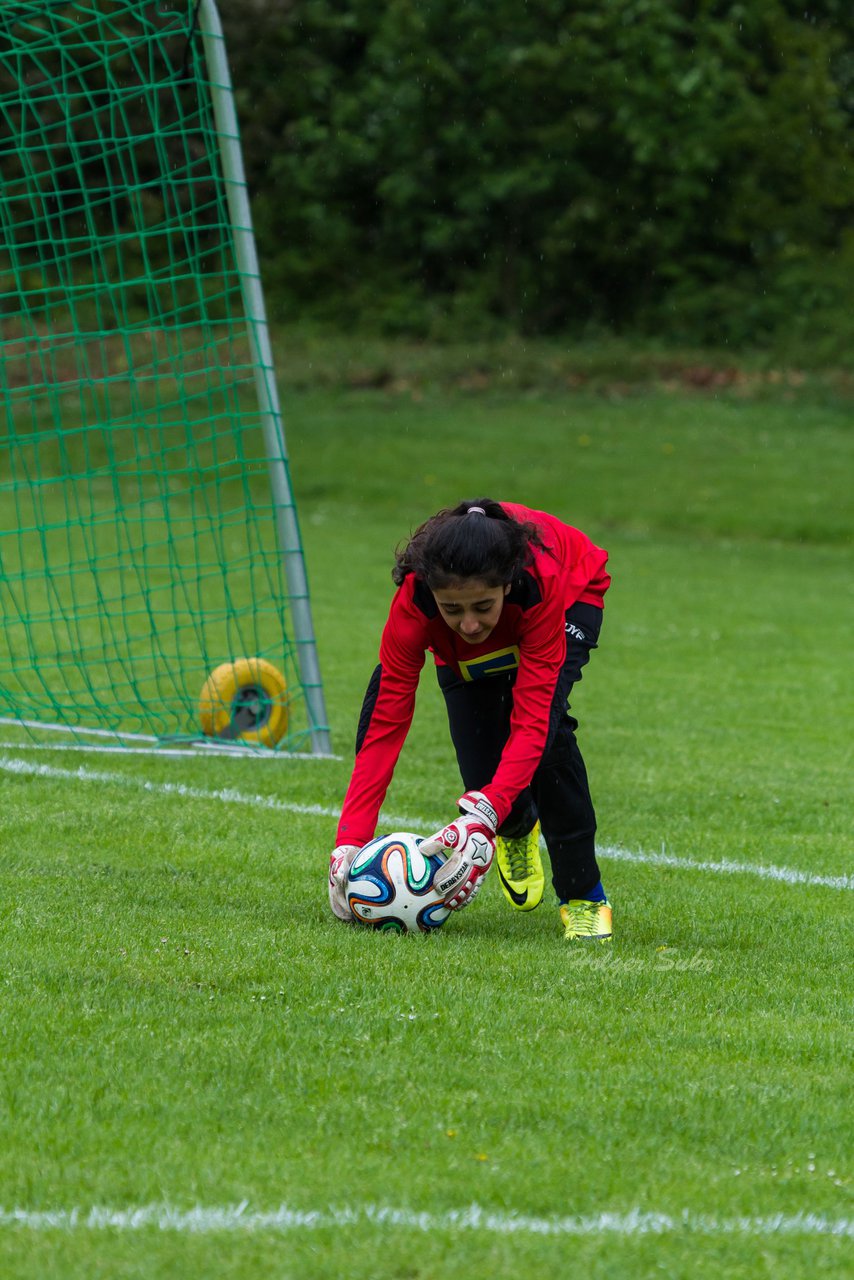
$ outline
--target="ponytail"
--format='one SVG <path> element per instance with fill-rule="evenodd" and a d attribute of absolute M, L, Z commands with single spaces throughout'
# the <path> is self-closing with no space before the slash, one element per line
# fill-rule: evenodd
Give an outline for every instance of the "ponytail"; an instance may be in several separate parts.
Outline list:
<path fill-rule="evenodd" d="M 532 560 L 534 546 L 543 547 L 535 525 L 514 520 L 499 503 L 489 498 L 476 498 L 439 512 L 420 526 L 404 547 L 397 552 L 391 578 L 399 586 L 409 573 L 414 573 L 432 588 L 441 589 L 461 580 L 477 578 L 493 588 L 512 583 Z"/>

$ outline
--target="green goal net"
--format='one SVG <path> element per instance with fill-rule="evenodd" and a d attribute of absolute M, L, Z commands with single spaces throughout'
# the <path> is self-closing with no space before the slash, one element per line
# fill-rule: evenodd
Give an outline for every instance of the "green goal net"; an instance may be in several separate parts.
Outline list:
<path fill-rule="evenodd" d="M 300 537 L 279 408 L 225 50 L 214 0 L 23 0 L 0 6 L 0 706 L 0 740 L 77 745 L 206 744 L 206 750 L 330 750 Z"/>

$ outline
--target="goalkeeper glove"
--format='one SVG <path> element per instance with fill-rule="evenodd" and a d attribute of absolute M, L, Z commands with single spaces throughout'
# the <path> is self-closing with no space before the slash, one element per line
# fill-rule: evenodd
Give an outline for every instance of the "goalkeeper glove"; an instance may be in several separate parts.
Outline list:
<path fill-rule="evenodd" d="M 350 867 L 359 850 L 358 846 L 342 845 L 335 848 L 330 856 L 329 878 L 328 882 L 330 906 L 334 914 L 341 920 L 349 922 L 354 918 L 347 902 L 346 889 Z"/>
<path fill-rule="evenodd" d="M 463 815 L 436 833 L 421 845 L 421 852 L 426 856 L 448 853 L 447 860 L 434 876 L 433 885 L 448 909 L 455 910 L 468 905 L 476 895 L 494 859 L 497 816 L 488 798 L 482 792 L 474 791 L 466 793 L 458 802 Z"/>

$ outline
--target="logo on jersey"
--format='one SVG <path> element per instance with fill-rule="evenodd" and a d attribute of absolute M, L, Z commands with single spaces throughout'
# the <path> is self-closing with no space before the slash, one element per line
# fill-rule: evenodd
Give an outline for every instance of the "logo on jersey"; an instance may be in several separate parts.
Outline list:
<path fill-rule="evenodd" d="M 518 669 L 520 653 L 518 646 L 514 645 L 482 656 L 466 660 L 458 659 L 463 679 L 469 682 Z"/>

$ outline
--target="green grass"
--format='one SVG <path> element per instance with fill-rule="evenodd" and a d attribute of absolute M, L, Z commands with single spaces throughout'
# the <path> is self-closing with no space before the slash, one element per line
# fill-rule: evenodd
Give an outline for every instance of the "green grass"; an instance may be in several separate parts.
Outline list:
<path fill-rule="evenodd" d="M 250 1205 L 245 1212 L 354 1210 L 352 1225 L 193 1232 L 14 1226 L 0 1217 L 0 1273 L 10 1277 L 344 1277 L 371 1280 L 582 1273 L 598 1276 L 744 1277 L 842 1274 L 851 1261 L 850 891 L 602 857 L 617 930 L 611 952 L 576 952 L 562 944 L 555 907 L 514 915 L 491 880 L 475 904 L 433 938 L 387 938 L 339 926 L 327 912 L 324 877 L 335 819 L 282 807 L 317 805 L 330 816 L 343 796 L 356 717 L 389 599 L 391 551 L 412 526 L 441 505 L 484 491 L 556 510 L 609 548 L 614 579 L 600 647 L 573 699 L 599 814 L 602 847 L 842 876 L 851 873 L 849 402 L 821 386 L 701 394 L 649 384 L 621 396 L 602 389 L 458 388 L 437 378 L 413 389 L 313 386 L 287 394 L 286 417 L 337 761 L 165 760 L 5 751 L 0 777 L 2 1072 L 0 1076 L 0 1210 Z M 428 670 L 386 811 L 435 823 L 452 812 L 459 785 L 434 678 Z M 649 1235 L 514 1233 L 454 1226 L 447 1214 L 474 1204 L 493 1214 L 551 1221 L 602 1212 L 688 1215 L 684 1225 Z M 847 1237 L 759 1228 L 776 1214 L 849 1223 Z M 369 1205 L 432 1214 L 425 1231 L 370 1219 Z M 229 803 L 224 787 L 279 804 Z"/>

